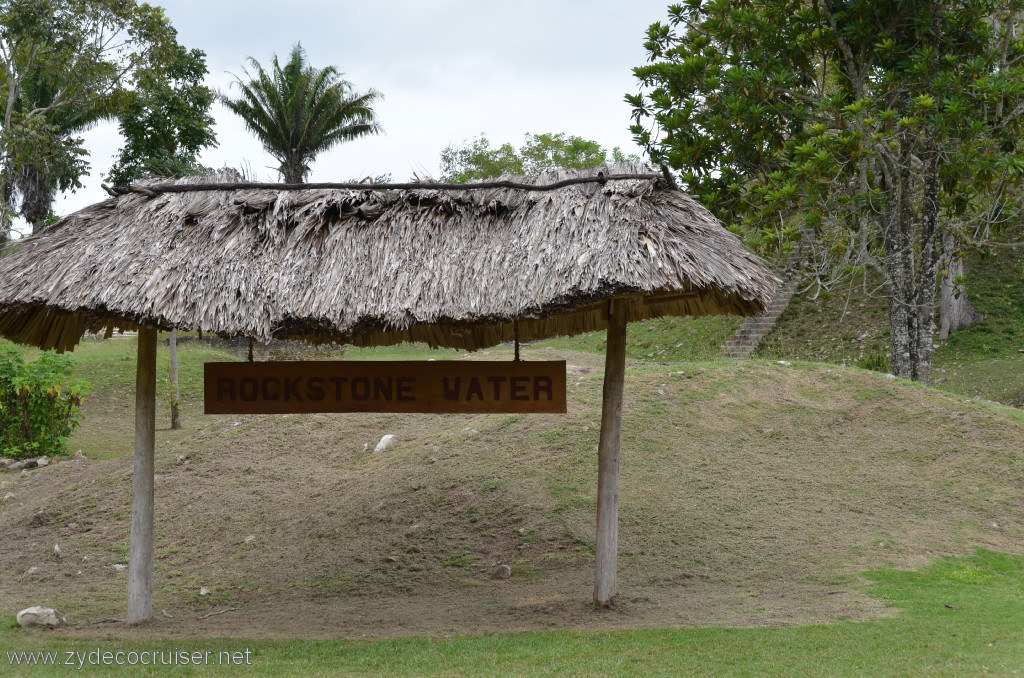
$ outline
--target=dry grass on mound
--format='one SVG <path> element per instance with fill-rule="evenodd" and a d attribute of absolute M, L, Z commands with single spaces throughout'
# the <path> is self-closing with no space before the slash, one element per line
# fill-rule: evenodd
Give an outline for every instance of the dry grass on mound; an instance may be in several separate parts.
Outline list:
<path fill-rule="evenodd" d="M 1009 552 L 1020 551 L 1024 513 L 1024 424 L 1002 411 L 865 372 L 763 363 L 633 364 L 627 375 L 623 434 L 620 541 L 620 599 L 612 612 L 594 612 L 591 607 L 601 356 L 570 353 L 570 401 L 567 415 L 311 415 L 203 417 L 189 401 L 184 434 L 157 433 L 155 622 L 135 631 L 117 625 L 116 633 L 229 636 L 379 636 L 556 627 L 648 627 L 670 625 L 773 625 L 868 617 L 886 613 L 860 593 L 856 573 L 875 564 L 915 565 L 939 553 L 965 553 L 974 543 Z M 1 610 L 12 613 L 31 604 L 55 605 L 85 634 L 108 633 L 115 626 L 86 624 L 123 614 L 127 576 L 111 567 L 126 562 L 132 460 L 122 457 L 104 461 L 64 462 L 23 479 L 10 473 L 0 479 L 14 496 L 0 505 Z M 368 451 L 385 432 L 398 436 L 397 446 L 377 456 Z M 513 576 L 505 582 L 490 579 L 498 563 L 511 563 Z M 528 358 L 554 358 L 566 353 L 545 349 L 526 353 Z M 66 555 L 59 563 L 51 558 L 55 542 Z M 96 441 L 101 434 L 86 429 L 79 439 Z M 230 607 L 239 609 L 203 619 L 197 617 Z"/>

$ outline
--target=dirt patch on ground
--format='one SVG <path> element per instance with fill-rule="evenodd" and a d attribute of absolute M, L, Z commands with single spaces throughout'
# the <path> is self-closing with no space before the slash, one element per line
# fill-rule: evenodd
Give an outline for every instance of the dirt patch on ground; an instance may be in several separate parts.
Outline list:
<path fill-rule="evenodd" d="M 9 614 L 32 604 L 54 605 L 69 615 L 72 633 L 155 636 L 348 637 L 562 628 L 791 624 L 867 618 L 889 613 L 863 594 L 857 573 L 878 565 L 914 566 L 939 554 L 967 552 L 976 544 L 1018 552 L 1024 523 L 1024 426 L 997 410 L 865 372 L 760 363 L 722 363 L 716 366 L 636 364 L 629 370 L 623 432 L 619 578 L 621 595 L 611 611 L 591 609 L 601 356 L 569 354 L 569 412 L 565 415 L 310 415 L 205 417 L 187 400 L 184 433 L 157 432 L 155 620 L 139 629 L 98 621 L 123 616 L 131 485 L 131 458 L 61 463 L 29 475 L 2 474 L 0 555 L 0 609 Z M 398 444 L 380 455 L 371 450 L 384 433 L 398 436 Z M 511 579 L 492 579 L 496 564 L 511 564 Z M 558 357 L 549 348 L 535 358 Z"/>

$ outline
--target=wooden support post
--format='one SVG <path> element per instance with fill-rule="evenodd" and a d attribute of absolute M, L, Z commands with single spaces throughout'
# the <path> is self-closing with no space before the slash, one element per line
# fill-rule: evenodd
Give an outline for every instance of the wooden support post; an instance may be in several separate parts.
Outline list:
<path fill-rule="evenodd" d="M 154 458 L 155 436 L 155 401 L 157 329 L 149 327 L 140 327 L 138 337 L 135 417 L 135 449 L 129 555 L 129 582 L 127 623 L 137 623 L 149 620 L 152 614 L 154 530 Z"/>
<path fill-rule="evenodd" d="M 596 607 L 608 606 L 616 592 L 616 569 L 618 534 L 618 511 L 619 465 L 621 418 L 624 378 L 626 334 L 626 302 L 611 300 L 609 304 L 601 430 L 598 454 L 598 490 L 596 556 L 594 599 Z"/>
<path fill-rule="evenodd" d="M 181 428 L 180 411 L 180 394 L 178 382 L 178 365 L 177 334 L 176 329 L 172 329 L 169 335 L 170 379 L 171 397 L 170 408 L 171 430 L 177 430 Z"/>

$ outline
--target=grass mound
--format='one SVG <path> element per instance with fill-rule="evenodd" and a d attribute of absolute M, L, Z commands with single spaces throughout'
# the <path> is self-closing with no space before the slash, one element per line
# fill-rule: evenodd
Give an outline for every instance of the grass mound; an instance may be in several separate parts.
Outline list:
<path fill-rule="evenodd" d="M 971 402 L 867 371 L 775 362 L 631 363 L 627 371 L 620 499 L 620 600 L 611 614 L 590 609 L 602 356 L 550 347 L 527 348 L 524 358 L 569 360 L 569 412 L 564 415 L 358 415 L 202 416 L 198 399 L 202 359 L 226 359 L 208 347 L 190 347 L 182 353 L 183 430 L 158 430 L 156 493 L 156 609 L 169 611 L 140 633 L 191 636 L 388 636 L 484 630 L 674 626 L 765 626 L 870 619 L 889 613 L 863 590 L 859 571 L 884 565 L 918 566 L 941 554 L 968 552 L 975 544 L 1011 552 L 1018 549 L 1024 530 L 1024 417 L 1012 410 Z M 67 613 L 82 634 L 98 632 L 89 622 L 122 614 L 127 577 L 114 566 L 125 563 L 130 506 L 133 350 L 128 339 L 82 349 L 80 371 L 94 382 L 85 421 L 71 448 L 81 448 L 90 461 L 59 463 L 28 476 L 4 475 L 0 568 L 12 574 L 0 588 L 0 610 L 15 611 L 31 604 L 52 604 Z M 381 455 L 369 452 L 383 434 L 396 434 L 399 444 Z M 467 358 L 405 347 L 401 357 Z M 511 580 L 493 580 L 490 573 L 499 562 L 512 565 Z M 386 351 L 349 351 L 350 358 L 387 357 Z M 503 347 L 470 359 L 508 357 Z M 297 618 L 316 618 L 316 625 L 296 630 Z M 65 554 L 59 562 L 52 557 L 55 542 Z M 239 611 L 203 617 L 231 606 Z"/>

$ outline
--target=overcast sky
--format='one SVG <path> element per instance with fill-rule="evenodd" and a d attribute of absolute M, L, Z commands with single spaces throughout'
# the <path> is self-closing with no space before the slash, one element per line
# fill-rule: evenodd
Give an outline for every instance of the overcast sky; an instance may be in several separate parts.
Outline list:
<path fill-rule="evenodd" d="M 298 0 L 288 3 L 253 0 L 160 0 L 185 47 L 201 49 L 207 53 L 208 85 L 230 95 L 232 82 L 250 55 L 268 67 L 274 52 L 284 59 L 295 41 L 301 41 L 313 66 L 335 65 L 360 92 L 372 86 L 386 97 L 375 109 L 386 134 L 346 143 L 319 157 L 312 165 L 311 181 L 341 181 L 389 172 L 397 182 L 417 174 L 438 177 L 440 150 L 484 132 L 495 145 L 508 141 L 519 147 L 525 133 L 564 132 L 639 154 L 628 130 L 631 112 L 623 96 L 638 89 L 631 68 L 645 63 L 644 43 L 646 27 L 667 17 L 667 0 L 517 0 L 513 1 L 431 0 Z M 276 164 L 230 112 L 215 103 L 216 130 L 219 147 L 205 151 L 200 160 L 210 167 L 242 167 L 258 180 L 277 181 Z M 59 197 L 53 209 L 62 215 L 106 198 L 98 184 L 121 144 L 116 124 L 104 124 L 85 134 L 92 170 L 85 188 Z"/>

